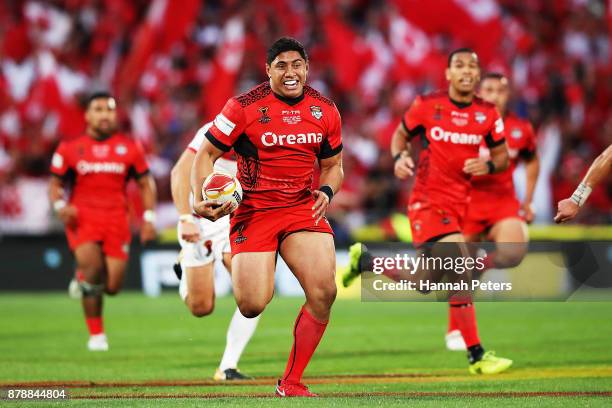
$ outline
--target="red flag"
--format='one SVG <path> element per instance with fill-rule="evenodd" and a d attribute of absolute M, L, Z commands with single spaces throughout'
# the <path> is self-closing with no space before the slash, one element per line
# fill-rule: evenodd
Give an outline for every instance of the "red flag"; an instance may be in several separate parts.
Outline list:
<path fill-rule="evenodd" d="M 487 61 L 494 55 L 502 39 L 503 32 L 499 7 L 494 0 L 436 0 L 432 6 L 423 4 L 421 0 L 394 0 L 397 7 L 406 18 L 427 33 L 431 35 L 440 34 L 447 34 L 457 41 L 452 47 L 467 46 L 474 48 L 482 60 Z"/>
<path fill-rule="evenodd" d="M 129 55 L 125 62 L 118 81 L 119 89 L 126 93 L 137 85 L 139 76 L 143 72 L 150 57 L 153 53 L 155 49 L 157 40 L 158 30 L 163 19 L 167 4 L 167 0 L 154 0 L 149 8 L 148 13 L 146 18 L 137 30 Z"/>
<path fill-rule="evenodd" d="M 328 13 L 323 19 L 323 26 L 330 51 L 329 53 L 335 76 L 336 84 L 341 90 L 346 91 L 353 89 L 358 82 L 364 67 L 368 66 L 373 59 L 370 50 L 359 36 L 355 34 L 353 30 L 341 21 L 339 16 Z"/>
<path fill-rule="evenodd" d="M 151 4 L 146 18 L 137 30 L 130 54 L 125 63 L 120 76 L 119 85 L 122 90 L 129 90 L 138 84 L 138 80 L 153 53 L 158 50 L 167 51 L 171 46 L 189 33 L 197 16 L 197 10 L 200 4 L 199 0 L 183 0 L 179 1 L 161 0 L 154 0 Z"/>
<path fill-rule="evenodd" d="M 394 52 L 398 57 L 398 64 L 394 68 L 400 76 L 409 76 L 416 79 L 422 77 L 424 73 L 432 69 L 425 62 L 430 56 L 432 49 L 431 41 L 425 32 L 400 15 L 393 15 L 390 20 L 389 29 L 389 36 L 391 45 Z"/>
<path fill-rule="evenodd" d="M 172 45 L 181 40 L 190 33 L 197 17 L 199 8 L 202 3 L 200 0 L 185 0 L 177 1 L 168 1 L 164 16 L 164 20 L 160 28 L 162 32 L 158 49 L 163 52 L 168 51 Z"/>
<path fill-rule="evenodd" d="M 213 71 L 203 93 L 202 98 L 204 117 L 206 121 L 211 120 L 221 111 L 226 101 L 234 95 L 236 91 L 236 82 L 238 78 L 238 73 L 242 63 L 245 45 L 244 28 L 244 23 L 240 17 L 234 17 L 227 21 L 224 27 L 221 42 L 217 48 L 217 53 L 213 65 Z"/>

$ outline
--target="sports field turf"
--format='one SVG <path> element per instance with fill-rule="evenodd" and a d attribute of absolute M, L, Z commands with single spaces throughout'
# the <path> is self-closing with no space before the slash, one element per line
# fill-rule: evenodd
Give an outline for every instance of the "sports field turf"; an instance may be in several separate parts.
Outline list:
<path fill-rule="evenodd" d="M 78 301 L 70 300 L 65 294 L 0 294 L 0 387 L 32 385 L 69 385 L 71 399 L 65 405 L 110 407 L 142 406 L 343 406 L 510 406 L 612 406 L 612 303 L 479 303 L 477 311 L 480 322 L 480 333 L 485 347 L 515 360 L 514 368 L 500 376 L 476 377 L 468 375 L 465 353 L 445 351 L 442 337 L 446 327 L 446 305 L 439 303 L 362 303 L 357 300 L 337 300 L 326 335 L 306 372 L 306 383 L 323 397 L 316 400 L 280 400 L 272 398 L 275 378 L 282 373 L 291 344 L 291 328 L 301 302 L 300 298 L 275 298 L 263 315 L 258 329 L 241 362 L 241 370 L 258 378 L 248 384 L 218 384 L 210 379 L 223 351 L 226 328 L 235 306 L 232 298 L 219 298 L 214 315 L 200 319 L 190 316 L 175 292 L 148 299 L 139 293 L 124 293 L 106 301 L 106 329 L 112 350 L 105 353 L 86 352 L 86 331 Z M 41 406 L 40 402 L 20 402 L 19 406 Z M 16 406 L 14 402 L 0 401 L 8 406 Z"/>

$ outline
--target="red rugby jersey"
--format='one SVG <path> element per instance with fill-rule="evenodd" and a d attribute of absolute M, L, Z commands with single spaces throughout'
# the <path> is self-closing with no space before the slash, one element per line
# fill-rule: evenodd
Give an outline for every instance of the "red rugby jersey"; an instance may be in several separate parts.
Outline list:
<path fill-rule="evenodd" d="M 305 86 L 303 96 L 294 99 L 286 98 L 272 93 L 270 85 L 266 82 L 241 95 L 230 99 L 213 122 L 213 126 L 207 131 L 206 136 L 211 143 L 223 151 L 229 151 L 232 146 L 237 155 L 238 171 L 237 176 L 244 190 L 244 197 L 241 205 L 256 208 L 275 208 L 291 206 L 310 198 L 314 168 L 316 160 L 333 157 L 342 151 L 340 115 L 334 103 L 309 86 Z"/>
<path fill-rule="evenodd" d="M 512 113 L 509 113 L 503 118 L 510 163 L 509 167 L 502 172 L 489 175 L 479 176 L 474 177 L 472 181 L 473 189 L 472 194 L 480 192 L 491 192 L 497 194 L 503 194 L 514 195 L 513 172 L 517 164 L 520 159 L 528 160 L 535 156 L 536 152 L 536 144 L 535 133 L 530 122 Z M 481 145 L 480 150 L 480 156 L 486 159 L 490 158 L 490 152 L 486 145 Z"/>
<path fill-rule="evenodd" d="M 140 177 L 148 173 L 149 169 L 145 157 L 144 151 L 139 143 L 126 136 L 120 134 L 116 134 L 100 142 L 87 135 L 83 135 L 70 141 L 60 143 L 52 158 L 51 173 L 72 183 L 70 202 L 75 205 L 93 209 L 108 210 L 127 209 L 126 184 L 130 177 Z"/>
<path fill-rule="evenodd" d="M 403 117 L 402 122 L 411 139 L 419 135 L 424 148 L 420 153 L 415 182 L 410 199 L 411 206 L 421 202 L 464 204 L 468 201 L 471 176 L 463 172 L 464 163 L 466 159 L 478 157 L 480 144 L 484 141 L 490 148 L 504 143 L 504 125 L 494 105 L 475 97 L 471 103 L 465 104 L 452 101 L 445 90 L 424 96 L 418 96 Z"/>

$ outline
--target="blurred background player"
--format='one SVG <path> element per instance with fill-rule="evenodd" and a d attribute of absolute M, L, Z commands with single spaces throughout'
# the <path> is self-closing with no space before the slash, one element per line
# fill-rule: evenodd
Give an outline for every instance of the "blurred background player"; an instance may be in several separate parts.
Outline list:
<path fill-rule="evenodd" d="M 192 189 L 195 195 L 195 211 L 212 221 L 228 213 L 230 202 L 219 207 L 202 201 L 201 186 L 206 177 L 212 172 L 215 161 L 233 147 L 238 156 L 238 178 L 244 189 L 243 201 L 231 217 L 232 278 L 236 301 L 243 316 L 257 317 L 273 297 L 276 257 L 279 252 L 305 291 L 306 302 L 299 313 L 294 326 L 294 342 L 283 377 L 279 381 L 275 391 L 278 396 L 314 396 L 302 382 L 302 375 L 325 331 L 336 294 L 335 273 L 335 252 L 332 229 L 324 216 L 330 201 L 343 181 L 340 115 L 334 103 L 306 84 L 308 70 L 308 59 L 304 47 L 296 40 L 285 37 L 276 41 L 267 51 L 266 70 L 269 79 L 246 93 L 229 100 L 206 134 L 206 138 L 196 156 L 192 174 Z M 313 191 L 312 186 L 315 160 L 320 165 L 320 188 Z"/>
<path fill-rule="evenodd" d="M 211 314 L 215 304 L 214 270 L 215 260 L 221 260 L 228 271 L 231 272 L 231 251 L 229 239 L 229 216 L 225 216 L 214 222 L 192 214 L 190 175 L 195 156 L 205 138 L 205 134 L 213 123 L 211 122 L 200 128 L 172 170 L 171 177 L 172 196 L 180 216 L 177 229 L 181 252 L 178 262 L 174 268 L 180 281 L 179 294 L 193 315 L 199 317 Z M 243 316 L 237 308 L 228 327 L 225 350 L 219 366 L 214 375 L 215 380 L 238 380 L 250 378 L 239 371 L 237 367 L 241 354 L 252 336 L 257 326 L 259 316 L 250 319 Z M 215 162 L 214 170 L 236 175 L 236 162 L 229 154 L 225 154 Z"/>
<path fill-rule="evenodd" d="M 145 242 L 155 239 L 155 217 L 156 189 L 154 179 L 150 174 L 142 147 L 129 137 L 117 132 L 117 108 L 115 99 L 108 93 L 95 93 L 88 99 L 85 115 L 87 125 L 86 134 L 71 141 L 60 143 L 52 158 L 49 197 L 56 214 L 64 224 L 68 243 L 76 259 L 79 283 L 82 293 L 82 304 L 89 333 L 88 349 L 92 351 L 108 351 L 108 341 L 104 332 L 102 314 L 102 293 L 113 295 L 118 293 L 122 285 L 127 264 L 131 237 L 129 226 L 126 187 L 128 180 L 133 177 L 138 184 L 144 207 L 141 241 Z M 70 188 L 70 199 L 66 201 L 65 188 Z"/>
<path fill-rule="evenodd" d="M 495 105 L 503 118 L 505 138 L 511 165 L 506 170 L 493 174 L 473 177 L 469 204 L 463 227 L 463 234 L 468 242 L 489 241 L 498 243 L 495 251 L 489 253 L 484 262 L 486 267 L 477 273 L 481 274 L 490 268 L 511 268 L 517 266 L 523 259 L 527 252 L 528 233 L 527 224 L 532 222 L 534 217 L 532 202 L 539 170 L 539 164 L 536 148 L 535 134 L 533 128 L 529 122 L 508 111 L 508 102 L 510 95 L 510 88 L 508 79 L 500 73 L 488 73 L 481 79 L 479 96 L 484 100 Z M 519 160 L 524 160 L 526 171 L 526 195 L 522 205 L 517 198 L 513 181 L 513 172 Z M 446 345 L 449 350 L 466 350 L 465 343 L 452 317 L 454 313 L 449 313 L 449 322 L 448 331 L 445 337 Z M 486 160 L 490 155 L 488 148 L 482 144 L 479 154 Z"/>
<path fill-rule="evenodd" d="M 469 257 L 462 229 L 473 177 L 504 171 L 508 165 L 508 155 L 505 143 L 503 122 L 494 106 L 475 96 L 475 89 L 480 80 L 480 67 L 478 57 L 472 49 L 462 48 L 450 53 L 445 75 L 449 85 L 448 90 L 417 97 L 404 116 L 394 132 L 391 143 L 391 152 L 395 160 L 394 175 L 403 181 L 415 175 L 415 183 L 410 196 L 408 211 L 414 245 L 423 253 L 433 257 L 440 256 Z M 466 343 L 468 351 L 469 371 L 473 374 L 495 374 L 506 370 L 513 364 L 511 360 L 494 356 L 494 352 L 485 352 L 479 338 L 474 308 L 470 294 L 449 297 L 450 313 Z M 349 249 L 350 263 L 343 279 L 344 284 L 348 285 L 360 272 L 359 264 L 365 248 L 358 242 Z M 416 136 L 422 145 L 416 175 L 411 154 L 412 148 L 410 143 Z M 479 147 L 483 141 L 490 150 L 490 160 L 478 157 Z M 393 271 L 388 277 L 399 280 L 398 271 Z"/>
<path fill-rule="evenodd" d="M 557 214 L 553 220 L 557 223 L 563 223 L 571 220 L 575 218 L 579 211 L 586 201 L 591 193 L 593 188 L 609 175 L 612 167 L 612 145 L 609 145 L 594 161 L 582 181 L 574 192 L 571 197 L 559 201 Z"/>

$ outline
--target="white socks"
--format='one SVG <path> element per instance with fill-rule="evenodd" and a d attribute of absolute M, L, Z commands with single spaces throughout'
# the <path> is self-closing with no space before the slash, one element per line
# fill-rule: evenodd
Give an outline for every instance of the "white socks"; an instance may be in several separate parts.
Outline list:
<path fill-rule="evenodd" d="M 230 368 L 237 368 L 238 362 L 243 351 L 253 334 L 257 326 L 259 320 L 259 316 L 252 318 L 247 318 L 242 315 L 237 307 L 229 326 L 226 341 L 226 346 L 219 368 L 222 372 Z"/>
<path fill-rule="evenodd" d="M 188 293 L 186 269 L 183 269 L 183 274 L 179 284 L 179 294 L 181 298 L 184 302 L 187 297 Z"/>

